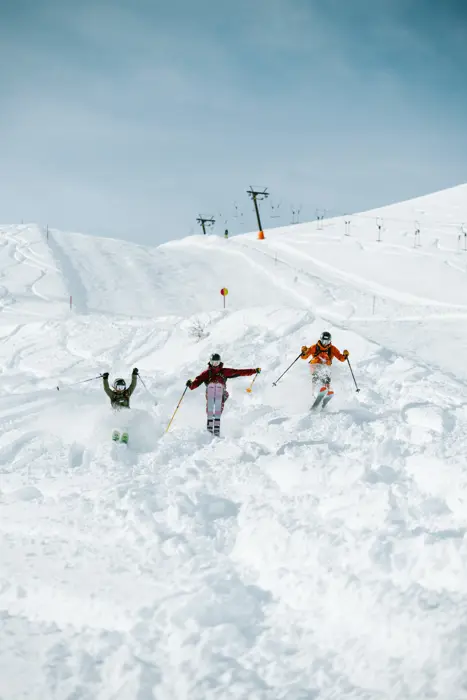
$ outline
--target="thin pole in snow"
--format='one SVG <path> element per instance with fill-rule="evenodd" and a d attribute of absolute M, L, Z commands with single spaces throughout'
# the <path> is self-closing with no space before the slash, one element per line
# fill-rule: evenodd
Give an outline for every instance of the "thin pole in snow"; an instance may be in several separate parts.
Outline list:
<path fill-rule="evenodd" d="M 415 222 L 414 240 L 414 248 L 421 245 L 420 242 L 420 227 L 418 222 Z"/>
<path fill-rule="evenodd" d="M 378 230 L 378 235 L 377 242 L 381 242 L 382 221 L 379 217 L 376 221 L 376 223 Z"/>

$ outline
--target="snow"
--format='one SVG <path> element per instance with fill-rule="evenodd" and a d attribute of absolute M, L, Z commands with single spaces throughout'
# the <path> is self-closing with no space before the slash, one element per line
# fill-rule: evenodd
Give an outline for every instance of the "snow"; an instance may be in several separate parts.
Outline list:
<path fill-rule="evenodd" d="M 0 698 L 7 700 L 244 700 L 438 700 L 467 698 L 467 581 L 465 564 L 467 553 L 467 371 L 463 362 L 467 337 L 466 253 L 462 224 L 467 221 L 467 185 L 356 216 L 265 231 L 266 241 L 252 233 L 228 239 L 196 236 L 152 248 L 25 225 L 0 227 L 0 577 Z M 186 393 L 169 431 L 165 430 L 189 379 L 202 371 L 211 352 L 219 351 L 228 366 L 263 368 L 249 395 L 250 378 L 231 379 L 220 440 L 206 434 L 203 389 Z M 300 359 L 275 387 L 272 383 L 323 329 L 331 330 L 336 346 L 348 349 L 360 392 L 356 392 L 347 364 L 333 365 L 334 398 L 323 414 L 309 414 L 312 394 L 308 365 Z M 142 375 L 129 413 L 116 419 L 129 425 L 130 442 L 126 448 L 109 440 L 116 421 L 97 376 L 104 371 L 128 379 L 135 365 Z M 421 246 L 414 246 L 414 227 L 419 226 Z M 224 311 L 220 288 L 229 288 Z"/>

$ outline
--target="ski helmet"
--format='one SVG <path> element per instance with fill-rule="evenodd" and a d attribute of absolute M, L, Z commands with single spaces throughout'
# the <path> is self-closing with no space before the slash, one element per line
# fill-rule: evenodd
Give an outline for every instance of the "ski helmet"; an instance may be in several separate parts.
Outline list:
<path fill-rule="evenodd" d="M 212 354 L 210 359 L 208 364 L 215 367 L 220 365 L 221 363 L 221 358 L 220 354 L 216 353 Z"/>
<path fill-rule="evenodd" d="M 113 386 L 114 390 L 119 391 L 124 391 L 126 388 L 126 383 L 124 379 L 120 378 L 119 378 L 114 381 Z"/>
<path fill-rule="evenodd" d="M 322 333 L 320 337 L 320 341 L 321 345 L 326 346 L 330 345 L 332 340 L 330 332 L 326 331 Z"/>

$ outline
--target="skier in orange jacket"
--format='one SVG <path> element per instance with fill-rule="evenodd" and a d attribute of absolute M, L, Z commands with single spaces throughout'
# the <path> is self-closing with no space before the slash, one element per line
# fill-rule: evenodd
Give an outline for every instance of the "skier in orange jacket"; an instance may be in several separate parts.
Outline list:
<path fill-rule="evenodd" d="M 312 381 L 313 385 L 321 381 L 321 386 L 318 396 L 318 403 L 324 399 L 323 406 L 327 404 L 334 394 L 331 385 L 331 367 L 333 358 L 336 358 L 343 363 L 349 355 L 348 350 L 344 350 L 342 354 L 332 343 L 331 335 L 328 331 L 324 331 L 321 335 L 317 343 L 309 347 L 302 345 L 302 359 L 307 360 L 311 355 L 312 359 L 309 362 L 312 374 Z M 328 396 L 325 397 L 326 391 Z"/>

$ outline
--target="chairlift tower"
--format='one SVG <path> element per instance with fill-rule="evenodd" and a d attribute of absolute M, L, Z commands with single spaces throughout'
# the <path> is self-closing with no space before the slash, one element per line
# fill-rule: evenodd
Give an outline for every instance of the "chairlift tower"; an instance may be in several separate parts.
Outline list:
<path fill-rule="evenodd" d="M 201 225 L 203 232 L 204 235 L 206 235 L 206 225 L 211 226 L 215 225 L 215 219 L 212 217 L 207 218 L 200 216 L 197 218 L 197 222 Z"/>
<path fill-rule="evenodd" d="M 259 209 L 258 204 L 258 200 L 266 199 L 269 195 L 266 187 L 262 190 L 255 190 L 251 187 L 247 192 L 253 201 L 258 225 L 258 229 L 259 233 L 257 237 L 264 238 L 264 234 L 261 222 Z"/>

